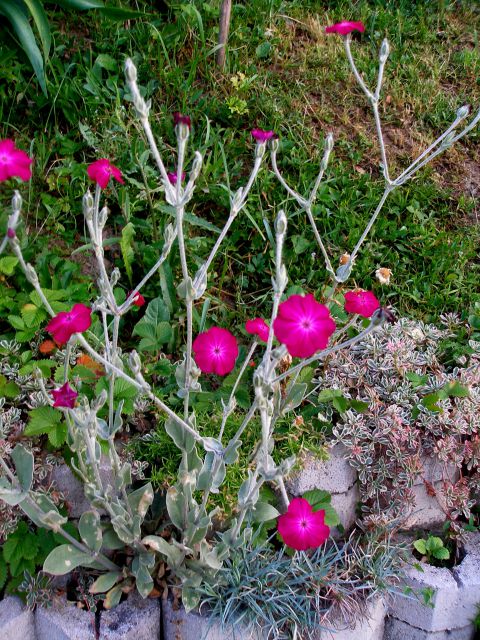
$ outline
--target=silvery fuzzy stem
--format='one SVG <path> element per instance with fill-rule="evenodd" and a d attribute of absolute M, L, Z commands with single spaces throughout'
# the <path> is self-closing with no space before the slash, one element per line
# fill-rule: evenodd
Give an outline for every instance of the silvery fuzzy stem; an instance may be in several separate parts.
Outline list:
<path fill-rule="evenodd" d="M 16 230 L 21 212 L 22 203 L 22 199 L 20 194 L 18 190 L 15 190 L 12 199 L 12 214 L 9 215 L 7 225 L 7 232 L 4 237 L 0 245 L 0 255 L 2 254 L 11 238 L 8 237 L 8 230 Z"/>
<path fill-rule="evenodd" d="M 272 167 L 277 178 L 286 191 L 294 198 L 301 208 L 305 208 L 307 205 L 307 200 L 300 195 L 300 194 L 290 187 L 281 174 L 278 168 L 276 157 L 277 152 L 275 147 L 271 149 L 271 155 Z"/>
<path fill-rule="evenodd" d="M 276 318 L 281 297 L 288 281 L 285 268 L 282 262 L 283 246 L 287 228 L 287 219 L 283 210 L 280 210 L 276 220 L 276 241 L 275 264 L 275 278 L 273 279 L 274 297 L 268 337 L 267 344 L 263 360 L 265 364 L 267 374 L 269 375 L 271 370 L 269 364 L 273 341 L 274 334 L 273 329 L 273 325 Z"/>
<path fill-rule="evenodd" d="M 109 425 L 110 433 L 113 433 L 114 413 L 114 394 L 115 376 L 115 372 L 110 371 L 109 378 L 109 392 L 108 405 Z M 117 355 L 120 316 L 115 314 L 113 321 L 112 340 L 110 358 L 113 362 Z"/>
<path fill-rule="evenodd" d="M 417 170 L 417 165 L 437 147 L 458 125 L 468 114 L 464 115 L 466 116 L 460 117 L 457 116 L 450 126 L 422 153 L 395 179 L 394 183 L 400 185 L 405 181 L 403 179 L 406 175 L 411 173 L 413 169 Z"/>
<path fill-rule="evenodd" d="M 476 127 L 480 120 L 480 108 L 476 115 L 473 119 L 470 124 L 465 127 L 458 135 L 453 138 L 452 143 L 453 144 L 454 143 L 463 137 L 468 133 L 474 128 Z"/>
<path fill-rule="evenodd" d="M 111 352 L 111 348 L 110 344 L 108 326 L 107 315 L 106 311 L 102 309 L 101 312 L 102 323 L 104 335 L 105 347 L 105 351 L 108 356 Z"/>
<path fill-rule="evenodd" d="M 316 198 L 317 192 L 323 178 L 324 173 L 327 167 L 333 147 L 333 136 L 330 132 L 326 137 L 325 142 L 325 148 L 321 163 L 319 172 L 313 188 L 310 194 L 309 199 L 309 203 L 312 205 Z"/>
<path fill-rule="evenodd" d="M 118 309 L 119 314 L 122 315 L 129 309 L 135 299 L 136 295 L 160 267 L 167 258 L 172 247 L 173 243 L 177 236 L 177 230 L 168 225 L 165 233 L 166 237 L 161 256 L 160 257 L 155 264 L 143 278 L 137 286 L 130 294 L 122 305 Z M 172 229 L 170 233 L 166 233 L 168 229 Z"/>
<path fill-rule="evenodd" d="M 280 374 L 273 379 L 273 383 L 279 382 L 290 376 L 303 368 L 313 362 L 322 360 L 332 353 L 346 348 L 360 341 L 380 326 L 377 318 L 372 318 L 370 325 L 356 336 L 344 342 L 325 349 L 318 353 L 304 360 L 300 363 L 292 367 L 284 373 Z M 380 317 L 380 325 L 384 319 Z"/>
<path fill-rule="evenodd" d="M 389 46 L 388 40 L 385 38 L 382 43 L 379 55 L 379 64 L 377 80 L 377 85 L 374 96 L 377 101 L 379 99 L 383 82 L 384 70 L 387 59 L 390 51 Z"/>
<path fill-rule="evenodd" d="M 263 156 L 259 157 L 255 156 L 254 166 L 245 187 L 238 189 L 235 195 L 239 198 L 232 197 L 229 216 L 207 259 L 200 268 L 194 278 L 194 289 L 196 289 L 204 279 L 212 262 L 228 232 L 231 225 L 240 211 L 244 206 L 249 193 L 260 170 Z"/>
<path fill-rule="evenodd" d="M 95 254 L 99 269 L 100 275 L 99 285 L 101 292 L 113 314 L 117 313 L 118 309 L 108 275 L 106 269 L 104 259 L 102 226 L 99 217 L 99 212 L 101 189 L 97 183 L 95 190 L 94 202 L 92 216 L 86 216 L 86 220 Z"/>
<path fill-rule="evenodd" d="M 128 58 L 125 64 L 125 74 L 127 83 L 132 94 L 134 105 L 148 141 L 152 153 L 161 175 L 167 195 L 170 195 L 170 199 L 174 198 L 175 192 L 169 181 L 166 169 L 155 141 L 148 118 L 149 110 L 149 105 L 146 104 L 140 93 L 136 80 L 137 72 L 132 60 Z"/>
<path fill-rule="evenodd" d="M 288 495 L 286 491 L 285 485 L 283 477 L 279 477 L 277 481 L 279 487 L 282 495 L 283 500 L 287 509 L 288 509 L 290 502 Z"/>
<path fill-rule="evenodd" d="M 456 141 L 462 137 L 475 126 L 480 118 L 480 112 L 475 124 L 471 124 L 465 128 L 463 132 L 450 140 L 448 146 L 440 144 L 438 148 L 416 165 L 419 159 L 410 167 L 397 179 L 396 183 L 400 185 L 402 184 L 412 177 L 417 171 L 443 152 Z M 434 144 L 438 145 L 440 141 L 447 137 L 449 130 L 440 137 Z M 451 133 L 453 133 L 453 125 L 449 128 Z"/>
<path fill-rule="evenodd" d="M 360 248 L 382 209 L 389 194 L 394 190 L 395 186 L 388 183 L 385 188 L 384 192 L 380 200 L 365 229 L 353 250 L 348 261 L 347 266 L 351 266 L 353 263 L 358 252 Z"/>
<path fill-rule="evenodd" d="M 237 522 L 231 536 L 234 541 L 238 537 L 242 525 L 249 508 L 248 503 L 250 496 L 254 495 L 261 487 L 264 483 L 264 481 L 261 477 L 252 488 L 247 497 L 245 501 L 248 504 L 242 508 L 238 516 Z M 255 480 L 258 476 L 258 472 L 255 471 Z"/>
<path fill-rule="evenodd" d="M 380 149 L 384 175 L 387 184 L 391 184 L 389 174 L 388 163 L 381 125 L 381 122 L 378 108 L 379 94 L 383 77 L 383 68 L 386 61 L 386 56 L 384 61 L 380 60 L 377 87 L 378 95 L 373 93 L 369 90 L 357 69 L 352 55 L 350 46 L 351 40 L 350 34 L 343 38 L 345 49 L 350 66 L 355 77 L 362 90 L 371 103 L 375 122 Z"/>
<path fill-rule="evenodd" d="M 235 407 L 235 394 L 241 379 L 258 345 L 258 341 L 254 340 L 238 374 L 233 387 L 227 404 L 224 406 L 220 431 L 218 438 L 221 443 L 227 420 Z"/>
<path fill-rule="evenodd" d="M 338 340 L 339 337 L 348 331 L 349 328 L 354 325 L 359 317 L 359 315 L 357 314 L 353 314 L 349 321 L 337 332 L 334 334 L 334 338 Z"/>
<path fill-rule="evenodd" d="M 369 90 L 359 72 L 356 66 L 352 55 L 350 46 L 351 40 L 351 34 L 349 34 L 343 38 L 344 45 L 348 61 L 356 79 L 362 90 L 367 97 L 370 101 L 375 99 L 374 94 Z"/>
<path fill-rule="evenodd" d="M 32 285 L 39 296 L 47 312 L 53 317 L 55 314 L 42 289 L 39 283 L 38 277 L 32 265 L 26 263 L 19 245 L 18 238 L 10 239 L 10 242 L 15 255 L 18 259 L 21 267 L 26 275 L 27 279 Z"/>
<path fill-rule="evenodd" d="M 196 441 L 203 445 L 204 438 L 199 434 L 186 422 L 181 418 L 166 405 L 151 391 L 150 387 L 145 381 L 141 382 L 130 376 L 110 362 L 94 350 L 81 334 L 75 334 L 76 339 L 93 358 L 105 366 L 106 370 L 114 371 L 117 376 L 125 380 L 149 397 L 162 411 L 176 422 L 185 430 L 192 435 Z"/>
<path fill-rule="evenodd" d="M 278 180 L 289 194 L 295 199 L 298 204 L 306 213 L 313 231 L 315 238 L 324 258 L 327 271 L 334 277 L 335 273 L 332 266 L 327 252 L 312 213 L 311 208 L 327 165 L 332 148 L 331 142 L 334 139 L 327 137 L 326 148 L 323 156 L 319 173 L 312 191 L 308 200 L 289 187 L 281 174 L 277 164 L 276 153 L 276 148 L 272 148 L 271 153 L 272 168 Z"/>
<path fill-rule="evenodd" d="M 229 444 L 232 443 L 236 443 L 241 436 L 243 432 L 248 425 L 258 407 L 257 400 L 254 400 L 243 420 L 241 425 L 231 440 Z M 227 451 L 229 445 L 227 445 Z"/>

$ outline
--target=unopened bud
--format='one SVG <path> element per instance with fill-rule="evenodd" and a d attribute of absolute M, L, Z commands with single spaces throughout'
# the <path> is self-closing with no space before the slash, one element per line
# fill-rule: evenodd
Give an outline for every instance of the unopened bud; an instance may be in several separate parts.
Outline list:
<path fill-rule="evenodd" d="M 190 180 L 196 180 L 196 179 L 199 175 L 202 167 L 203 159 L 202 154 L 196 150 L 194 159 L 192 164 L 192 168 L 190 174 Z"/>
<path fill-rule="evenodd" d="M 279 140 L 278 136 L 275 136 L 268 141 L 268 147 L 272 153 L 276 153 L 278 151 L 279 147 Z"/>
<path fill-rule="evenodd" d="M 287 219 L 285 214 L 283 210 L 280 210 L 277 216 L 275 223 L 275 229 L 277 234 L 281 235 L 285 234 L 285 233 L 287 229 Z"/>
<path fill-rule="evenodd" d="M 379 58 L 381 62 L 385 62 L 390 52 L 390 48 L 388 40 L 385 38 L 382 42 L 381 48 L 380 49 Z"/>
<path fill-rule="evenodd" d="M 89 190 L 88 190 L 83 197 L 83 212 L 86 220 L 93 220 L 93 213 L 94 201 L 92 196 Z"/>
<path fill-rule="evenodd" d="M 129 357 L 129 365 L 132 372 L 135 375 L 139 374 L 141 370 L 141 363 L 140 358 L 138 354 L 134 349 L 130 354 Z"/>
<path fill-rule="evenodd" d="M 125 75 L 127 82 L 133 82 L 135 83 L 137 79 L 137 70 L 133 62 L 130 58 L 127 58 L 126 62 L 125 63 Z"/>
<path fill-rule="evenodd" d="M 19 192 L 15 191 L 13 196 L 12 199 L 12 208 L 14 212 L 19 212 L 22 206 L 22 198 Z"/>
<path fill-rule="evenodd" d="M 12 228 L 8 228 L 7 231 L 7 237 L 10 239 L 12 239 L 16 237 L 16 233 L 14 229 Z"/>
<path fill-rule="evenodd" d="M 470 111 L 470 107 L 468 105 L 464 105 L 458 109 L 456 115 L 456 119 L 460 120 L 463 119 L 468 116 Z"/>
<path fill-rule="evenodd" d="M 334 138 L 332 133 L 328 133 L 325 140 L 325 149 L 329 151 L 330 153 L 333 148 L 334 142 Z"/>

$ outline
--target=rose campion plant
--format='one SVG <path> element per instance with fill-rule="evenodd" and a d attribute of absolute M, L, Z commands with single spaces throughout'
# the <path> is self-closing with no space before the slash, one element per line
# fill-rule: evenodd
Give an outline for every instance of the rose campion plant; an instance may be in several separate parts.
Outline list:
<path fill-rule="evenodd" d="M 9 245 L 51 319 L 46 328 L 60 348 L 54 358 L 64 358 L 63 386 L 47 391 L 51 381 L 38 381 L 46 405 L 55 405 L 63 412 L 87 498 L 107 515 L 102 523 L 96 510 L 85 513 L 79 527 L 80 542 L 63 529 L 66 519 L 50 504 L 30 489 L 34 455 L 21 444 L 15 446 L 9 464 L 0 457 L 1 470 L 0 497 L 64 537 L 67 543 L 53 550 L 44 563 L 44 571 L 60 576 L 74 566 L 98 564 L 110 575 L 100 576 L 91 587 L 105 593 L 108 604 L 116 604 L 134 582 L 140 595 L 146 599 L 154 587 L 153 572 L 159 560 L 169 563 L 182 587 L 183 604 L 188 611 L 199 604 L 199 593 L 191 579 L 214 582 L 225 558 L 248 541 L 249 533 L 259 511 L 278 519 L 278 532 L 286 544 L 303 551 L 325 544 L 329 534 L 322 511 L 315 512 L 304 498 L 289 498 L 284 480 L 295 464 L 294 457 L 279 460 L 273 454 L 278 421 L 304 402 L 307 384 L 296 381 L 304 368 L 367 338 L 389 317 L 372 292 L 346 292 L 345 303 L 348 312 L 370 318 L 368 325 L 347 341 L 342 338 L 346 326 L 359 321 L 357 317 L 335 323 L 330 310 L 339 306 L 356 257 L 390 194 L 414 176 L 421 167 L 472 129 L 480 119 L 480 111 L 466 127 L 460 124 L 470 115 L 467 107 L 459 109 L 450 127 L 402 173 L 392 178 L 381 129 L 379 104 L 384 68 L 390 50 L 386 40 L 379 51 L 378 81 L 374 90 L 369 89 L 356 67 L 350 47 L 352 30 L 363 31 L 361 23 L 338 23 L 329 30 L 340 34 L 354 76 L 374 112 L 385 190 L 354 247 L 339 259 L 330 255 L 313 208 L 333 147 L 333 136 L 327 133 L 317 177 L 307 193 L 299 193 L 286 182 L 278 166 L 279 139 L 273 130 L 253 129 L 252 136 L 256 142 L 250 171 L 235 192 L 226 187 L 229 197 L 225 223 L 207 256 L 187 256 L 187 207 L 202 169 L 202 153 L 188 154 L 191 118 L 176 112 L 174 119 L 177 148 L 175 171 L 168 173 L 149 121 L 149 108 L 137 83 L 137 71 L 131 59 L 126 61 L 125 74 L 132 103 L 151 148 L 166 204 L 172 212 L 172 222 L 164 227 L 164 243 L 156 261 L 120 305 L 113 292 L 122 274 L 104 262 L 103 235 L 109 209 L 101 206 L 102 192 L 112 178 L 123 185 L 122 171 L 104 157 L 88 166 L 88 175 L 95 183 L 95 193 L 86 192 L 83 199 L 84 216 L 99 274 L 97 295 L 90 306 L 77 302 L 70 311 L 54 312 L 33 266 L 25 263 L 16 233 L 23 201 L 16 191 L 1 248 Z M 324 260 L 328 284 L 320 303 L 311 293 L 287 295 L 288 273 L 282 258 L 287 240 L 288 220 L 284 211 L 278 211 L 274 221 L 271 301 L 266 318 L 253 318 L 245 329 L 254 338 L 248 351 L 240 359 L 237 338 L 226 328 L 213 326 L 194 337 L 195 313 L 206 293 L 214 262 L 237 217 L 241 215 L 261 170 L 268 164 L 279 183 L 305 216 Z M 178 476 L 166 494 L 169 538 L 162 529 L 145 536 L 141 526 L 155 495 L 151 484 L 131 488 L 131 466 L 119 458 L 115 440 L 123 425 L 123 403 L 116 403 L 115 390 L 118 379 L 126 383 L 151 410 L 163 414 L 166 432 L 182 455 Z M 158 272 L 174 247 L 179 253 L 178 295 L 183 309 L 185 342 L 175 365 L 176 401 L 158 391 L 158 383 L 135 350 L 127 351 L 132 338 L 121 333 L 130 324 L 122 319 L 141 299 L 143 288 Z M 221 535 L 213 536 L 217 511 L 211 504 L 211 494 L 217 493 L 225 480 L 229 466 L 237 461 L 244 432 L 254 418 L 260 426 L 258 442 L 249 454 L 249 468 L 236 495 L 235 516 L 222 527 Z M 233 380 L 228 398 L 221 397 L 221 421 L 212 423 L 212 435 L 207 437 L 197 421 L 194 394 L 218 383 L 201 374 L 230 375 Z M 70 360 L 72 346 L 78 346 L 105 379 L 106 387 L 93 399 L 69 386 L 73 379 Z M 9 143 L 3 146 L 3 179 L 12 175 L 29 178 L 31 161 Z M 122 567 L 102 553 L 105 527 L 127 547 L 131 562 Z M 263 503 L 261 488 L 271 482 L 281 495 L 281 515 L 275 506 Z M 99 470 L 100 453 L 107 448 L 114 480 L 105 486 Z M 251 384 L 250 407 L 237 407 L 236 395 L 241 384 Z M 240 427 L 227 430 L 233 412 L 243 411 Z M 88 332 L 95 312 L 95 332 Z"/>

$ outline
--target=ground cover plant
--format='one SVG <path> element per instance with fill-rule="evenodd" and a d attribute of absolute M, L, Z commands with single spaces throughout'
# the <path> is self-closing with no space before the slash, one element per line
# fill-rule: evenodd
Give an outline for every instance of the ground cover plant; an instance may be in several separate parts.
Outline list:
<path fill-rule="evenodd" d="M 197 136 L 196 121 L 178 111 L 155 131 L 163 135 L 157 146 L 148 116 L 154 84 L 138 87 L 134 63 L 126 62 L 127 90 L 120 90 L 137 111 L 139 126 L 120 106 L 117 81 L 103 83 L 103 70 L 114 71 L 117 63 L 103 56 L 89 82 L 94 95 L 107 87 L 116 101 L 116 137 L 109 127 L 94 132 L 85 121 L 80 134 L 104 156 L 115 150 L 115 164 L 103 158 L 90 163 L 87 170 L 74 162 L 63 172 L 64 184 L 85 182 L 85 172 L 97 186 L 83 198 L 85 236 L 76 256 L 94 254 L 96 262 L 37 256 L 27 237 L 29 218 L 21 221 L 21 196 L 16 192 L 4 244 L 14 251 L 0 263 L 7 283 L 3 305 L 10 310 L 2 350 L 18 354 L 3 365 L 1 384 L 14 409 L 21 388 L 30 410 L 25 435 L 47 434 L 51 448 L 61 447 L 82 480 L 93 508 L 81 517 L 78 535 L 63 530 L 67 519 L 45 493 L 31 488 L 33 461 L 23 442 L 9 447 L 10 466 L 3 461 L 2 495 L 15 506 L 16 502 L 35 522 L 63 535 L 69 542 L 54 549 L 44 564 L 48 572 L 63 573 L 74 564 L 109 570 L 92 585 L 92 591 L 106 594 L 106 606 L 112 606 L 134 585 L 146 597 L 165 559 L 181 584 L 184 604 L 191 608 L 198 603 L 200 585 L 213 585 L 226 561 L 225 584 L 232 586 L 232 603 L 238 594 L 228 575 L 228 562 L 249 547 L 252 529 L 277 518 L 280 538 L 298 551 L 322 545 L 329 535 L 325 509 L 315 510 L 305 497 L 289 501 L 282 480 L 293 464 L 291 445 L 274 453 L 276 427 L 290 429 L 281 422 L 313 390 L 316 361 L 363 341 L 389 316 L 371 291 L 344 288 L 353 266 L 367 270 L 386 286 L 392 275 L 387 262 L 360 261 L 362 243 L 374 255 L 369 233 L 374 222 L 382 219 L 381 206 L 397 202 L 404 182 L 429 160 L 474 129 L 478 116 L 456 105 L 442 135 L 418 152 L 419 159 L 405 171 L 389 160 L 390 142 L 380 124 L 379 97 L 389 45 L 381 44 L 377 80 L 359 72 L 351 56 L 351 34 L 344 33 L 345 51 L 364 97 L 371 107 L 382 160 L 384 195 L 375 186 L 365 204 L 372 218 L 350 224 L 333 242 L 327 224 L 319 226 L 320 213 L 326 213 L 325 188 L 332 162 L 332 136 L 325 139 L 319 174 L 295 176 L 289 139 L 258 127 L 253 128 L 253 170 L 245 170 L 244 151 L 229 165 L 233 136 L 207 122 L 199 153 L 186 155 L 186 145 Z M 163 416 L 159 423 L 180 453 L 180 472 L 166 494 L 167 526 L 153 503 L 153 486 L 140 482 L 132 486 L 133 466 L 118 443 L 124 427 L 149 429 L 159 412 Z M 258 232 L 250 244 L 269 241 L 269 248 L 253 256 L 247 282 L 232 286 L 237 271 L 228 264 L 230 255 L 240 262 L 247 244 L 236 224 L 239 212 Z M 239 456 L 240 436 L 252 449 L 224 495 L 220 538 L 212 538 L 209 530 L 219 512 L 215 496 Z M 255 318 L 241 298 L 272 278 L 274 303 L 267 302 L 267 291 L 255 295 L 256 304 L 270 319 Z M 6 157 L 15 157 L 20 179 L 30 177 L 30 156 L 8 144 L 1 148 Z M 311 245 L 325 260 L 325 270 L 313 256 L 311 274 L 306 278 L 295 264 Z M 150 168 L 148 146 L 143 137 L 131 135 L 129 151 L 121 151 L 128 124 L 144 131 L 157 169 Z M 111 486 L 99 476 L 101 454 L 108 455 L 115 474 Z M 233 301 L 243 301 L 246 320 L 240 347 L 234 335 L 241 325 Z M 69 245 L 83 225 L 71 220 L 61 230 Z M 288 216 L 276 206 L 275 179 L 284 189 Z M 343 569 L 336 554 L 323 556 L 331 576 Z M 227 98 L 225 104 L 231 114 L 243 115 L 244 103 Z M 120 549 L 113 561 L 98 553 L 102 539 L 105 546 Z M 247 92 L 249 80 L 238 72 L 231 85 Z M 364 33 L 362 22 L 333 28 Z M 268 482 L 279 490 L 280 500 L 262 489 Z M 214 293 L 205 296 L 209 268 Z M 427 313 L 449 305 L 448 295 Z M 177 152 L 170 155 L 174 132 L 177 139 Z M 348 201 L 348 206 L 363 195 L 357 190 Z M 475 300 L 475 289 L 468 291 L 468 306 Z M 265 45 L 255 55 L 267 61 Z M 199 203 L 190 209 L 194 187 Z M 101 206 L 106 194 L 113 211 Z M 102 520 L 97 509 L 104 509 L 109 518 Z M 360 569 L 354 579 L 369 579 Z M 267 206 L 259 196 L 267 189 Z M 265 171 L 268 158 L 274 172 Z M 133 187 L 133 202 L 125 185 Z M 220 205 L 231 211 L 226 219 Z M 251 210 L 262 211 L 257 221 Z M 20 292 L 8 284 L 20 283 Z M 287 266 L 292 286 L 287 287 Z"/>

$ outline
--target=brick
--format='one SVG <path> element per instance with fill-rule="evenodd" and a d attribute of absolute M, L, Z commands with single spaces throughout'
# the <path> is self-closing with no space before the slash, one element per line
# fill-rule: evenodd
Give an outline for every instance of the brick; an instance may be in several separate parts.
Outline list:
<path fill-rule="evenodd" d="M 332 624 L 332 631 L 321 631 L 318 635 L 314 636 L 314 640 L 383 640 L 384 634 L 385 619 L 387 608 L 383 598 L 377 598 L 368 605 L 365 617 L 358 619 L 353 627 L 349 628 L 341 624 Z"/>
<path fill-rule="evenodd" d="M 408 624 L 393 617 L 387 617 L 385 628 L 384 640 L 475 640 L 475 632 L 472 625 L 451 630 L 447 630 L 432 632 L 427 631 Z"/>
<path fill-rule="evenodd" d="M 19 597 L 7 596 L 0 603 L 0 640 L 36 640 L 34 621 L 34 614 L 25 607 Z"/>
<path fill-rule="evenodd" d="M 128 599 L 111 610 L 107 610 L 102 611 L 100 619 L 100 640 L 160 640 L 161 612 L 159 599 L 143 599 L 138 593 L 130 594 Z"/>
<path fill-rule="evenodd" d="M 35 624 L 37 640 L 95 640 L 95 614 L 89 612 L 83 609 L 79 608 L 73 603 L 67 602 L 65 598 L 54 600 L 52 607 L 46 608 L 37 608 L 35 615 Z"/>
<path fill-rule="evenodd" d="M 356 474 L 348 462 L 346 455 L 346 448 L 341 444 L 336 444 L 328 450 L 329 456 L 329 460 L 322 460 L 310 452 L 305 453 L 299 461 L 301 465 L 301 470 L 293 473 L 286 483 L 288 491 L 293 495 L 300 495 L 311 489 L 323 489 L 332 493 L 345 493 L 356 482 Z"/>
<path fill-rule="evenodd" d="M 181 607 L 177 610 L 174 609 L 170 600 L 164 599 L 162 602 L 162 612 L 163 640 L 262 640 L 262 635 L 257 632 L 248 630 L 244 625 L 235 625 L 226 627 L 222 627 L 221 623 L 193 612 L 188 613 Z"/>

